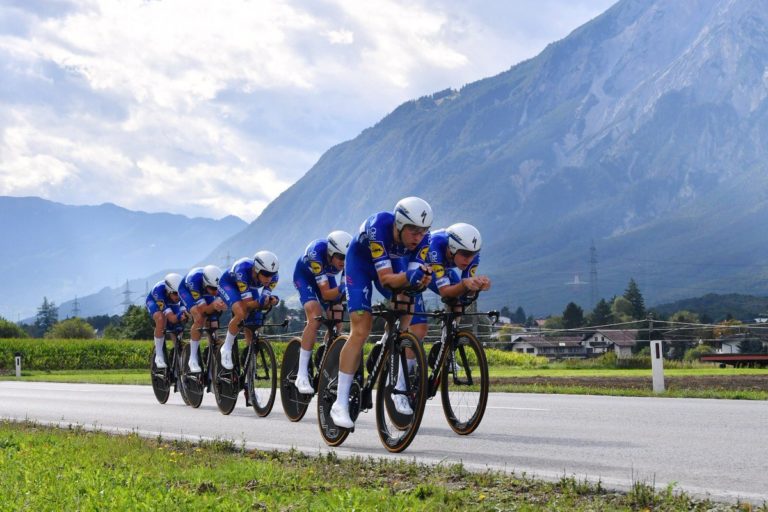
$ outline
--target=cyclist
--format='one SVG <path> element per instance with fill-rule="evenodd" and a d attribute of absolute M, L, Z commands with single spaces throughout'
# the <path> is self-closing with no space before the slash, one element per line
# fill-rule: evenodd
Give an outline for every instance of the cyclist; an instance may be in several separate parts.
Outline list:
<path fill-rule="evenodd" d="M 431 274 L 426 266 L 417 260 L 422 254 L 426 256 L 428 240 L 427 234 L 433 219 L 432 209 L 426 201 L 417 197 L 407 197 L 397 203 L 393 212 L 380 212 L 368 218 L 350 243 L 345 264 L 346 289 L 351 327 L 349 338 L 340 354 L 337 398 L 331 409 L 331 418 L 338 427 L 352 428 L 354 424 L 349 415 L 348 400 L 352 382 L 360 361 L 362 347 L 372 328 L 371 298 L 373 283 L 384 297 L 390 297 L 390 292 L 383 287 L 400 288 L 411 286 L 427 287 L 431 279 Z M 412 413 L 404 395 L 392 395 L 397 410 L 403 414 Z M 402 318 L 403 324 L 407 325 L 407 318 Z M 403 403 L 397 397 L 404 397 Z"/>
<path fill-rule="evenodd" d="M 431 266 L 434 279 L 429 285 L 430 290 L 446 299 L 454 299 L 457 303 L 470 298 L 478 291 L 484 291 L 491 287 L 491 280 L 486 275 L 476 275 L 480 259 L 479 254 L 482 244 L 482 238 L 479 231 L 472 225 L 464 223 L 456 223 L 445 229 L 437 230 L 430 234 L 429 250 L 426 261 Z M 411 323 L 411 330 L 421 341 L 426 334 L 427 326 L 425 317 L 420 317 L 417 313 Z"/>
<path fill-rule="evenodd" d="M 337 230 L 332 232 L 324 239 L 316 239 L 308 245 L 303 256 L 296 262 L 293 278 L 295 287 L 299 293 L 299 297 L 306 316 L 306 324 L 303 330 L 297 377 L 295 384 L 299 392 L 305 394 L 313 394 L 314 390 L 309 378 L 308 368 L 317 334 L 321 324 L 315 317 L 321 316 L 324 310 L 330 314 L 330 308 L 341 309 L 341 304 L 345 291 L 345 283 L 336 284 L 336 275 L 343 270 L 346 254 L 353 236 L 346 232 Z"/>
<path fill-rule="evenodd" d="M 198 350 L 202 334 L 200 330 L 204 325 L 207 316 L 226 310 L 226 305 L 222 299 L 217 297 L 219 282 L 223 272 L 218 266 L 208 265 L 204 267 L 194 268 L 184 277 L 179 286 L 179 294 L 182 302 L 192 316 L 193 322 L 190 335 L 190 356 L 188 364 L 191 373 L 197 373 L 202 372 L 198 360 Z"/>
<path fill-rule="evenodd" d="M 268 309 L 279 302 L 279 298 L 272 295 L 272 291 L 276 287 L 278 280 L 279 261 L 276 255 L 269 251 L 263 250 L 256 253 L 253 258 L 242 258 L 236 261 L 229 270 L 222 275 L 219 284 L 219 292 L 224 300 L 231 310 L 232 317 L 229 323 L 225 340 L 221 350 L 221 364 L 225 369 L 230 370 L 234 367 L 231 351 L 241 323 L 248 319 L 249 321 L 256 318 L 259 311 Z M 250 344 L 252 336 L 250 330 L 246 329 L 246 343 Z M 263 289 L 260 295 L 259 289 Z"/>
<path fill-rule="evenodd" d="M 146 298 L 146 307 L 155 325 L 154 333 L 155 353 L 155 364 L 160 370 L 167 367 L 164 356 L 163 348 L 165 343 L 165 328 L 176 326 L 186 321 L 186 309 L 181 305 L 178 292 L 182 277 L 179 273 L 168 273 L 164 279 L 155 284 Z"/>

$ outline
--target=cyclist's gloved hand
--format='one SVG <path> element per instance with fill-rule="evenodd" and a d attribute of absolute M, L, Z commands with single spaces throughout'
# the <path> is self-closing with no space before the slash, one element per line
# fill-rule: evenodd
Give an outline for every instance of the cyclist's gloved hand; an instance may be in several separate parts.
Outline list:
<path fill-rule="evenodd" d="M 425 274 L 424 270 L 420 267 L 419 267 L 406 271 L 406 277 L 408 281 L 411 286 L 415 286 L 419 285 L 421 281 Z"/>
<path fill-rule="evenodd" d="M 347 283 L 343 282 L 338 286 L 339 293 L 339 297 L 338 300 L 342 300 L 345 295 L 346 291 L 346 284 Z"/>

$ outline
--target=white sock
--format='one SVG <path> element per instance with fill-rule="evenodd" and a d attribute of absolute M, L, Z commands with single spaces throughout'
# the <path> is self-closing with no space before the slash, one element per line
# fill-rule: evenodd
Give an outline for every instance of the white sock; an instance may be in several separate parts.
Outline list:
<path fill-rule="evenodd" d="M 190 362 L 198 362 L 197 357 L 197 355 L 200 343 L 200 340 L 190 340 Z"/>
<path fill-rule="evenodd" d="M 299 376 L 308 377 L 308 367 L 312 354 L 312 350 L 306 350 L 302 348 L 300 351 L 298 374 Z"/>
<path fill-rule="evenodd" d="M 157 357 L 158 356 L 163 359 L 163 353 L 164 355 L 163 348 L 165 343 L 165 339 L 163 338 L 159 338 L 155 337 L 154 339 Z"/>
<path fill-rule="evenodd" d="M 340 404 L 341 407 L 348 410 L 349 404 L 349 395 L 352 382 L 354 378 L 354 374 L 349 374 L 339 371 L 338 376 L 338 381 L 337 398 L 336 403 Z"/>
<path fill-rule="evenodd" d="M 234 343 L 235 337 L 235 335 L 230 333 L 228 330 L 227 332 L 222 350 L 225 351 L 231 352 Z"/>
<path fill-rule="evenodd" d="M 405 377 L 406 373 L 403 369 L 401 363 L 400 365 L 400 370 L 398 373 L 397 383 L 396 384 L 395 389 L 400 391 L 404 391 L 406 388 L 405 381 Z"/>

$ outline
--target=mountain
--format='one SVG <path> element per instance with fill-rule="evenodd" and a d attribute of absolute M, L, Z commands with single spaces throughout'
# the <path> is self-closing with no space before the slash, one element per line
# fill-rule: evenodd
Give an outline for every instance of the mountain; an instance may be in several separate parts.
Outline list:
<path fill-rule="evenodd" d="M 417 194 L 432 203 L 437 228 L 461 221 L 475 224 L 484 235 L 481 271 L 492 276 L 494 287 L 482 297 L 483 306 L 521 306 L 532 315 L 559 313 L 570 300 L 589 308 L 593 286 L 598 298 L 622 294 L 630 278 L 634 278 L 649 305 L 707 293 L 739 293 L 765 295 L 768 290 L 768 238 L 761 230 L 768 220 L 768 10 L 751 0 L 623 0 L 562 40 L 549 45 L 542 53 L 495 76 L 404 103 L 354 139 L 330 148 L 305 176 L 275 199 L 251 225 L 226 239 L 200 261 L 220 261 L 270 249 L 279 255 L 283 268 L 278 295 L 292 295 L 291 276 L 294 262 L 309 241 L 338 228 L 354 232 L 370 213 L 391 209 L 399 198 Z M 590 265 L 591 244 L 596 248 L 596 264 Z"/>
<path fill-rule="evenodd" d="M 128 279 L 142 278 L 140 290 L 145 288 L 143 277 L 162 269 L 186 269 L 200 260 L 223 240 L 244 228 L 247 224 L 239 218 L 231 216 L 220 220 L 188 217 L 163 213 L 154 214 L 132 211 L 110 204 L 95 206 L 69 206 L 33 197 L 0 197 L 0 218 L 6 228 L 0 240 L 0 273 L 4 278 L 5 293 L 0 300 L 0 315 L 13 320 L 34 315 L 44 296 L 60 305 L 67 299 L 88 295 L 109 285 L 120 286 Z M 120 300 L 92 306 L 87 299 L 81 306 L 81 315 L 120 312 Z M 60 308 L 61 318 L 71 314 L 69 309 Z"/>
<path fill-rule="evenodd" d="M 749 295 L 733 294 L 722 295 L 718 294 L 707 294 L 700 297 L 683 299 L 672 303 L 661 304 L 652 308 L 656 314 L 671 315 L 679 311 L 684 310 L 696 313 L 700 316 L 706 315 L 712 321 L 718 322 L 725 320 L 728 316 L 746 323 L 754 323 L 756 318 L 765 318 L 768 314 L 768 297 L 762 297 Z"/>
<path fill-rule="evenodd" d="M 436 228 L 460 221 L 474 223 L 485 237 L 481 268 L 494 279 L 493 289 L 484 296 L 487 306 L 520 305 L 534 314 L 559 312 L 570 299 L 589 307 L 590 286 L 568 288 L 566 284 L 574 274 L 590 275 L 589 248 L 593 241 L 597 251 L 597 290 L 604 298 L 621 292 L 633 276 L 649 304 L 709 292 L 765 293 L 768 288 L 768 238 L 761 232 L 768 219 L 768 12 L 761 3 L 747 0 L 623 0 L 538 55 L 498 75 L 404 103 L 360 136 L 329 149 L 304 177 L 273 201 L 245 231 L 223 242 L 208 259 L 218 259 L 228 252 L 244 256 L 262 248 L 272 248 L 289 267 L 309 240 L 335 229 L 355 230 L 370 213 L 391 209 L 399 198 L 416 194 L 430 201 L 436 214 Z"/>

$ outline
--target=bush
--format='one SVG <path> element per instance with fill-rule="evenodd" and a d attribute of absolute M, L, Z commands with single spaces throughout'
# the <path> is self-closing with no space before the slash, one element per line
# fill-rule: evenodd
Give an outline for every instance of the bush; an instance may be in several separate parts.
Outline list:
<path fill-rule="evenodd" d="M 687 362 L 693 362 L 698 361 L 701 356 L 713 353 L 714 349 L 710 346 L 706 345 L 699 345 L 695 347 L 688 350 L 684 353 L 683 360 Z"/>
<path fill-rule="evenodd" d="M 15 366 L 14 357 L 16 352 L 22 352 L 22 365 L 23 369 L 48 371 L 55 370 L 96 369 L 135 369 L 148 368 L 150 354 L 154 344 L 150 341 L 65 340 L 59 339 L 0 339 L 0 370 L 9 370 Z"/>
<path fill-rule="evenodd" d="M 57 323 L 45 334 L 45 338 L 72 339 L 92 339 L 94 336 L 94 328 L 81 318 L 71 318 Z"/>
<path fill-rule="evenodd" d="M 0 338 L 26 338 L 29 336 L 27 334 L 21 327 L 14 323 L 9 321 L 2 317 L 0 317 Z"/>

